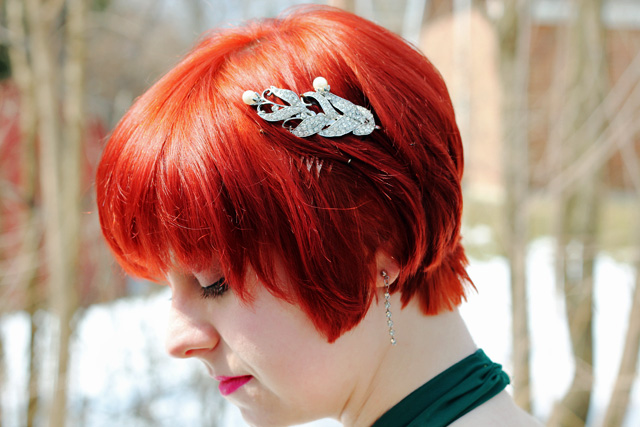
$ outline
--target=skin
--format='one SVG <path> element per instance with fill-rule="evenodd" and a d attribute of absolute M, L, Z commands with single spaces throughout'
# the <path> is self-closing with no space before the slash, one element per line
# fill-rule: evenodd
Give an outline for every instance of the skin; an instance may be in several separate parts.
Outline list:
<path fill-rule="evenodd" d="M 387 410 L 411 392 L 453 364 L 474 352 L 476 348 L 457 310 L 428 317 L 421 314 L 417 304 L 410 303 L 402 309 L 397 296 L 392 296 L 391 307 L 398 345 L 390 345 L 383 300 L 384 284 L 380 275 L 375 285 L 379 294 L 378 302 L 374 301 L 362 322 L 330 345 L 299 308 L 275 297 L 262 287 L 250 270 L 246 277 L 255 301 L 248 305 L 239 300 L 231 290 L 216 298 L 202 298 L 202 289 L 220 278 L 220 273 L 213 271 L 195 273 L 175 270 L 168 273 L 168 281 L 173 293 L 167 338 L 167 350 L 173 356 L 181 358 L 195 357 L 203 362 L 211 376 L 253 376 L 252 380 L 225 398 L 239 407 L 246 422 L 252 426 L 286 426 L 328 417 L 337 419 L 347 426 L 369 426 Z M 520 426 L 539 425 L 516 407 L 505 392 L 461 418 L 455 425 Z M 398 267 L 392 259 L 380 252 L 376 256 L 376 271 L 387 271 L 393 282 L 398 274 Z M 501 414 L 497 423 L 495 413 Z M 485 406 L 493 410 L 479 410 Z"/>

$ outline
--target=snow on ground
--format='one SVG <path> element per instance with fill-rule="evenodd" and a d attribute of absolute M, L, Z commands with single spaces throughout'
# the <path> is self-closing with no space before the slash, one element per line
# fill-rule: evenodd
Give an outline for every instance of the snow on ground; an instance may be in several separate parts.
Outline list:
<path fill-rule="evenodd" d="M 218 396 L 215 388 L 197 362 L 172 359 L 164 353 L 164 326 L 169 305 L 169 294 L 164 291 L 150 297 L 121 300 L 108 305 L 96 305 L 85 312 L 79 324 L 73 350 L 70 400 L 71 424 L 98 427 L 117 424 L 121 426 L 203 425 L 203 413 L 216 420 Z M 562 396 L 569 384 L 574 369 L 571 357 L 562 296 L 554 286 L 552 240 L 542 239 L 530 245 L 528 261 L 530 320 L 532 327 L 532 387 L 535 416 L 544 420 L 551 411 L 554 401 Z M 590 426 L 599 427 L 613 384 L 621 354 L 630 306 L 634 272 L 629 266 L 618 263 L 606 256 L 600 256 L 596 265 L 595 326 L 595 390 Z M 477 343 L 495 361 L 503 364 L 507 372 L 511 372 L 510 355 L 510 307 L 507 262 L 500 257 L 486 261 L 472 260 L 469 270 L 478 292 L 471 292 L 461 311 Z M 0 321 L 0 331 L 4 336 L 7 355 L 7 382 L 0 393 L 3 409 L 1 425 L 18 426 L 24 424 L 25 403 L 28 320 L 24 313 L 4 316 Z M 640 425 L 640 396 L 637 381 L 625 427 Z M 225 411 L 221 424 L 226 427 L 245 426 L 237 409 L 229 407 Z M 304 426 L 325 427 L 340 426 L 336 421 L 322 420 Z M 43 324 L 51 323 L 44 312 L 37 316 Z M 48 343 L 44 343 L 41 353 L 46 354 Z M 43 388 L 51 388 L 50 382 L 45 381 Z"/>

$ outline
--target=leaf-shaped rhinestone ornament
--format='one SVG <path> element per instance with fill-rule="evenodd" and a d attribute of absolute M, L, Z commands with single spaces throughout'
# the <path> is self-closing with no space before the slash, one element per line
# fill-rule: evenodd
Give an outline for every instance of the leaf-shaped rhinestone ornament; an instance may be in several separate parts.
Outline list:
<path fill-rule="evenodd" d="M 307 92 L 300 96 L 291 90 L 277 88 L 273 86 L 263 91 L 261 95 L 253 91 L 246 91 L 243 95 L 243 100 L 247 105 L 256 105 L 258 115 L 268 121 L 283 121 L 283 127 L 287 128 L 291 133 L 299 137 L 306 137 L 316 134 L 325 137 L 337 137 L 352 133 L 356 135 L 369 135 L 376 127 L 373 114 L 365 108 L 354 104 L 330 92 L 330 87 L 324 77 L 318 77 L 312 82 L 316 92 Z M 314 104 L 305 102 L 305 99 L 316 103 L 323 111 L 317 112 L 309 108 Z M 282 104 L 271 101 L 266 98 L 272 95 L 287 103 Z M 288 126 L 294 120 L 300 122 L 295 126 Z"/>

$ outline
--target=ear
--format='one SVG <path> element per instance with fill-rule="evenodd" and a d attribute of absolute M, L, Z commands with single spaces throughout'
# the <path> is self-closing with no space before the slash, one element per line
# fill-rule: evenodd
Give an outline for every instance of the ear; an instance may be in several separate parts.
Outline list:
<path fill-rule="evenodd" d="M 394 283 L 398 277 L 400 271 L 398 262 L 392 257 L 388 255 L 384 250 L 378 249 L 375 254 L 376 270 L 376 285 L 379 289 L 385 286 L 384 280 L 382 276 L 382 273 L 384 270 L 389 277 L 389 283 Z"/>

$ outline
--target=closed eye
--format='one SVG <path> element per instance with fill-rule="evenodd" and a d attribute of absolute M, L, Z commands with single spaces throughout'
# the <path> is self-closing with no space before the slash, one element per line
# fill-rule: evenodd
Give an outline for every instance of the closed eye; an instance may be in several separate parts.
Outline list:
<path fill-rule="evenodd" d="M 212 284 L 206 287 L 202 287 L 202 298 L 216 298 L 220 297 L 227 291 L 229 287 L 226 279 L 223 277 L 218 280 Z"/>

